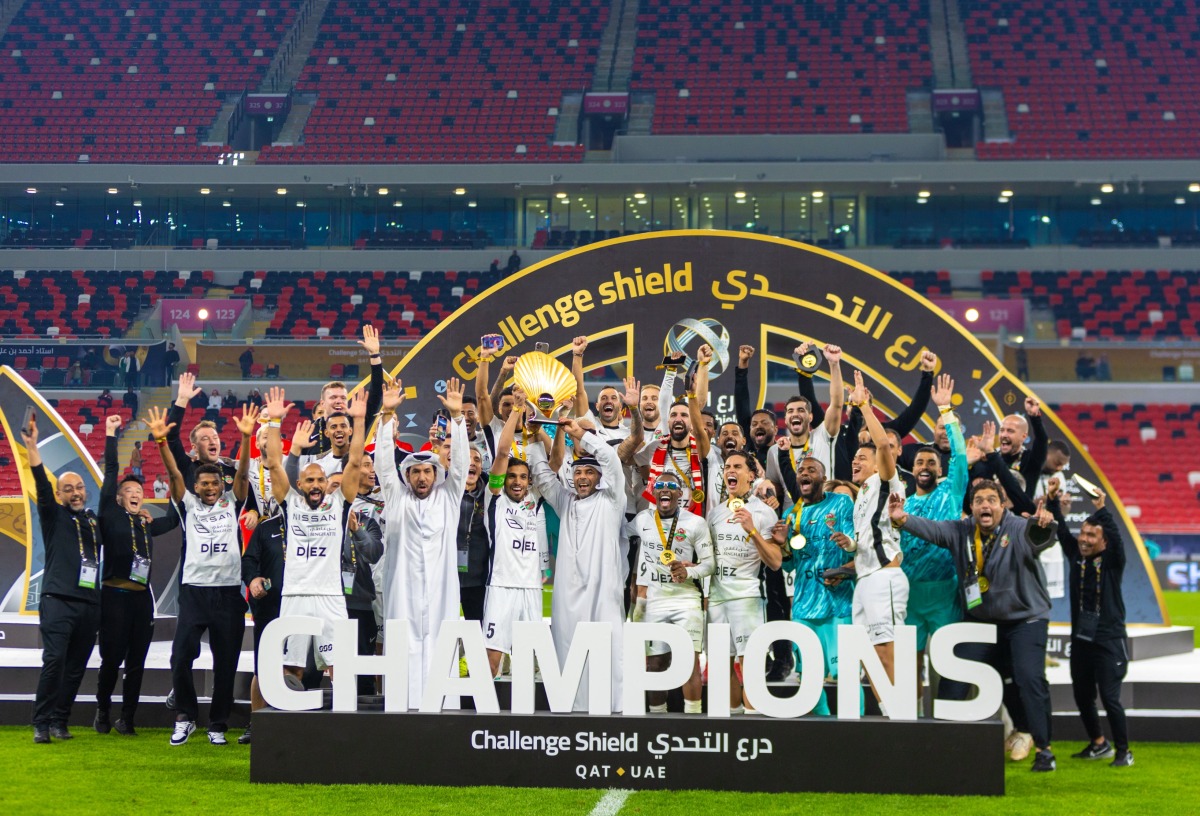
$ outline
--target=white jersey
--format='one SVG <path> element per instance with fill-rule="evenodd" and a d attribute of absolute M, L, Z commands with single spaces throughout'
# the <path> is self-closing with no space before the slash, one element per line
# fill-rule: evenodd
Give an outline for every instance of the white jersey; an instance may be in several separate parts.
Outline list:
<path fill-rule="evenodd" d="M 707 516 L 717 565 L 710 587 L 710 603 L 717 603 L 737 599 L 762 597 L 759 576 L 763 563 L 757 547 L 751 537 L 734 518 L 726 502 L 718 506 Z M 756 529 L 765 537 L 770 535 L 770 531 L 778 519 L 774 511 L 751 493 L 745 500 L 745 507 L 752 515 Z"/>
<path fill-rule="evenodd" d="M 320 457 L 313 459 L 309 464 L 318 464 L 322 469 L 326 477 L 342 472 L 344 464 L 344 457 L 337 456 L 331 451 Z M 303 472 L 303 466 L 300 471 Z"/>
<path fill-rule="evenodd" d="M 884 567 L 901 553 L 900 532 L 892 526 L 888 511 L 888 498 L 891 493 L 905 494 L 905 485 L 897 470 L 884 489 L 879 474 L 871 475 L 860 488 L 853 510 L 854 530 L 857 549 L 854 554 L 856 575 L 860 579 Z"/>
<path fill-rule="evenodd" d="M 685 510 L 676 512 L 675 517 L 658 520 L 656 509 L 650 508 L 640 512 L 631 523 L 633 534 L 638 536 L 641 542 L 636 581 L 638 585 L 647 587 L 646 599 L 648 603 L 660 600 L 676 600 L 693 601 L 698 605 L 701 598 L 699 580 L 712 574 L 716 566 L 708 523 L 705 519 Z M 687 568 L 688 582 L 673 583 L 669 567 L 663 564 L 661 557 L 664 550 L 664 537 L 668 539 L 667 545 L 678 560 L 694 563 L 698 566 Z"/>
<path fill-rule="evenodd" d="M 800 462 L 805 458 L 814 458 L 823 464 L 827 478 L 831 478 L 834 471 L 835 440 L 822 423 L 812 428 L 805 446 L 800 447 L 794 446 L 784 453 L 776 444 L 770 447 L 767 454 L 766 469 L 766 477 L 780 487 L 784 488 L 780 459 L 781 454 L 791 456 L 793 471 L 798 472 Z M 781 508 L 786 510 L 793 504 L 787 490 L 783 489 L 780 496 Z"/>
<path fill-rule="evenodd" d="M 311 508 L 306 498 L 293 488 L 286 497 L 287 533 L 285 556 L 283 596 L 310 595 L 342 596 L 343 592 L 341 580 L 341 556 L 346 524 L 347 503 L 339 491 L 327 496 L 317 508 Z"/>
<path fill-rule="evenodd" d="M 182 569 L 182 583 L 187 585 L 216 587 L 241 586 L 241 551 L 237 501 L 232 491 L 227 491 L 211 506 L 204 504 L 193 492 L 185 491 L 182 502 L 173 504 L 183 523 L 184 533 L 184 553 Z"/>
<path fill-rule="evenodd" d="M 541 505 L 536 499 L 529 497 L 519 503 L 513 501 L 503 491 L 489 498 L 485 521 L 493 551 L 489 586 L 525 589 L 540 589 L 542 582 L 542 571 L 549 568 L 549 553 L 544 516 Z"/>

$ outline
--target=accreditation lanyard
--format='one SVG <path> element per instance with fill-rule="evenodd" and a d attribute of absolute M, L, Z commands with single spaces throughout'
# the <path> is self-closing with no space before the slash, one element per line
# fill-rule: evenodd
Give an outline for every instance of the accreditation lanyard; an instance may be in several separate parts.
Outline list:
<path fill-rule="evenodd" d="M 1086 577 L 1088 570 L 1088 559 L 1082 559 L 1080 573 L 1079 596 L 1079 611 L 1074 624 L 1073 635 L 1081 640 L 1092 641 L 1096 638 L 1099 626 L 1101 609 L 1102 587 L 1101 583 L 1102 557 L 1098 556 L 1092 562 L 1094 566 L 1094 606 L 1089 609 L 1084 609 L 1085 587 Z"/>
<path fill-rule="evenodd" d="M 357 558 L 356 547 L 354 541 L 354 533 L 349 530 L 349 514 L 353 514 L 354 510 L 350 510 L 346 520 L 346 525 L 344 529 L 344 535 L 347 541 L 348 545 L 350 560 L 349 570 L 343 568 L 341 572 L 342 577 L 343 589 L 345 595 L 351 595 L 353 591 L 354 581 L 357 571 Z M 360 519 L 359 523 L 361 528 L 363 521 Z"/>
<path fill-rule="evenodd" d="M 811 431 L 802 448 L 789 448 L 789 454 L 791 455 L 794 471 L 798 471 L 800 464 L 805 457 L 810 454 L 812 443 Z"/>
<path fill-rule="evenodd" d="M 460 517 L 459 538 L 457 548 L 457 567 L 459 573 L 467 573 L 469 568 L 469 551 L 474 522 L 477 516 L 481 515 L 481 507 L 479 495 L 472 495 L 473 505 L 465 531 L 461 528 L 461 513 Z"/>
<path fill-rule="evenodd" d="M 138 524 L 134 523 L 135 514 L 127 514 L 129 519 L 132 550 L 133 550 L 130 576 L 130 580 L 143 585 L 148 584 L 148 579 L 151 559 L 150 554 L 149 535 L 146 529 L 146 519 L 137 514 Z M 145 555 L 141 554 L 138 546 L 139 542 L 138 527 L 142 532 L 141 538 L 145 539 Z"/>
<path fill-rule="evenodd" d="M 788 512 L 784 519 L 790 530 L 788 537 L 787 549 L 793 553 L 805 549 L 808 540 L 801 530 L 802 522 L 803 500 L 798 500 Z"/>
<path fill-rule="evenodd" d="M 78 515 L 72 514 L 77 534 L 80 562 L 80 572 L 78 585 L 83 588 L 94 589 L 96 585 L 98 569 L 98 548 L 95 519 L 88 516 L 87 520 L 90 530 L 92 549 L 90 558 L 85 551 L 82 527 Z"/>

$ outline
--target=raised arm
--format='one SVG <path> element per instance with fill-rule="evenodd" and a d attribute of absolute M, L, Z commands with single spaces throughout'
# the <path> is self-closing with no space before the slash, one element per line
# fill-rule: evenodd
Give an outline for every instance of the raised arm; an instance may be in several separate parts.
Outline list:
<path fill-rule="evenodd" d="M 36 500 L 43 529 L 48 530 L 53 528 L 53 523 L 56 516 L 54 509 L 57 504 L 54 489 L 45 473 L 45 470 L 38 446 L 39 434 L 36 421 L 31 419 L 30 424 L 21 428 L 21 434 L 34 480 L 36 491 Z"/>
<path fill-rule="evenodd" d="M 510 355 L 504 358 L 496 380 L 491 389 L 489 399 L 493 409 L 493 415 L 499 412 L 499 406 L 502 393 L 505 387 L 505 383 L 511 373 L 515 368 L 518 357 Z"/>
<path fill-rule="evenodd" d="M 1026 484 L 1025 493 L 1032 500 L 1048 453 L 1048 439 L 1041 413 L 1040 403 L 1034 397 L 1027 397 L 1025 401 L 1026 416 L 1032 438 L 1030 449 L 1021 459 L 1019 467 Z"/>
<path fill-rule="evenodd" d="M 239 504 L 244 502 L 250 492 L 250 486 L 248 477 L 251 443 L 252 438 L 257 429 L 259 410 L 257 406 L 248 403 L 243 405 L 242 415 L 236 419 L 236 424 L 241 436 L 238 461 L 233 484 L 234 495 Z"/>
<path fill-rule="evenodd" d="M 703 417 L 702 412 L 708 401 L 709 377 L 709 365 L 713 358 L 713 350 L 706 344 L 699 348 L 697 354 L 698 363 L 694 387 L 696 392 L 687 395 L 689 414 L 693 435 L 696 440 L 698 457 L 703 461 L 707 458 L 712 442 L 704 431 Z"/>
<path fill-rule="evenodd" d="M 983 462 L 986 469 L 990 471 L 992 476 L 1001 486 L 1012 504 L 1013 511 L 1019 514 L 1032 513 L 1036 510 L 1036 506 L 1028 497 L 1017 479 L 999 452 L 995 450 L 995 422 L 988 421 L 984 423 L 979 447 L 984 456 Z"/>
<path fill-rule="evenodd" d="M 643 421 L 640 409 L 640 384 L 634 377 L 625 377 L 624 382 L 625 390 L 623 396 L 623 402 L 630 412 L 631 422 L 630 435 L 618 445 L 617 451 L 618 457 L 623 464 L 628 465 L 634 464 L 634 456 L 643 445 L 645 440 Z"/>
<path fill-rule="evenodd" d="M 148 410 L 146 421 L 168 475 L 171 497 L 174 501 L 178 502 L 182 500 L 187 489 L 185 483 L 183 475 L 176 462 L 172 447 L 167 440 L 168 434 L 175 425 L 167 423 L 167 413 L 152 405 Z"/>
<path fill-rule="evenodd" d="M 312 436 L 314 431 L 314 424 L 308 420 L 301 420 L 294 429 L 292 440 L 288 453 L 284 460 L 284 468 L 289 484 L 295 484 L 299 481 L 300 465 L 300 458 L 304 452 L 313 446 Z M 266 459 L 265 452 L 260 452 L 265 463 Z"/>
<path fill-rule="evenodd" d="M 382 394 L 384 375 L 380 346 L 380 334 L 371 324 L 363 325 L 363 339 L 358 343 L 368 352 L 371 371 L 366 404 L 366 417 L 373 418 L 379 410 Z"/>
<path fill-rule="evenodd" d="M 104 477 L 100 493 L 101 507 L 107 505 L 109 501 L 115 499 L 118 485 L 117 481 L 120 469 L 118 449 L 118 432 L 123 422 L 119 415 L 113 415 L 106 418 L 106 432 L 104 466 Z"/>
<path fill-rule="evenodd" d="M 1049 480 L 1046 495 L 1046 505 L 1057 524 L 1057 538 L 1067 558 L 1071 560 L 1079 559 L 1080 555 L 1077 537 L 1070 531 L 1065 518 L 1063 504 L 1070 504 L 1070 495 L 1061 489 L 1061 479 L 1058 475 Z"/>
<path fill-rule="evenodd" d="M 1056 538 L 1057 525 L 1052 514 L 1045 506 L 1045 497 L 1038 500 L 1035 512 L 1028 517 L 1026 525 L 1026 533 L 1034 553 L 1038 554 L 1052 546 Z"/>
<path fill-rule="evenodd" d="M 474 382 L 474 389 L 477 405 L 478 419 L 481 427 L 487 427 L 496 413 L 490 394 L 489 385 L 491 353 L 485 352 L 481 344 L 478 353 L 478 360 L 476 374 Z"/>
<path fill-rule="evenodd" d="M 584 336 L 576 336 L 572 342 L 572 373 L 576 379 L 575 411 L 574 416 L 581 416 L 589 409 L 590 403 L 584 382 L 584 368 L 583 359 L 588 343 L 588 338 Z"/>
<path fill-rule="evenodd" d="M 447 410 L 450 420 L 450 440 L 451 444 L 449 470 L 447 476 L 447 487 L 456 496 L 460 496 L 465 489 L 470 463 L 470 447 L 463 417 L 462 404 L 463 387 L 459 378 L 450 378 L 447 382 L 446 396 L 437 395 L 443 406 Z"/>
<path fill-rule="evenodd" d="M 741 427 L 746 439 L 750 439 L 750 425 L 752 413 L 749 390 L 748 377 L 748 370 L 749 364 L 755 353 L 755 347 L 748 345 L 741 345 L 735 374 L 734 399 L 736 420 Z"/>
<path fill-rule="evenodd" d="M 277 387 L 271 387 L 266 395 L 263 410 L 267 412 L 269 420 L 266 438 L 265 463 L 271 474 L 271 485 L 272 495 L 278 504 L 283 505 L 291 489 L 291 484 L 282 463 L 281 424 L 293 405 L 287 403 L 284 389 Z"/>
<path fill-rule="evenodd" d="M 889 496 L 888 505 L 890 519 L 893 527 L 907 531 L 919 538 L 941 547 L 953 550 L 955 542 L 960 539 L 960 521 L 934 521 L 907 513 L 904 509 L 905 495 L 893 493 Z"/>
<path fill-rule="evenodd" d="M 798 368 L 796 370 L 798 394 L 808 400 L 811 410 L 811 423 L 813 427 L 823 424 L 826 415 L 826 411 L 817 398 L 812 374 L 803 371 Z M 799 358 L 809 351 L 813 344 L 806 342 L 801 342 L 793 351 L 794 357 Z"/>
<path fill-rule="evenodd" d="M 824 353 L 830 368 L 830 397 L 828 410 L 823 421 L 824 427 L 831 438 L 836 439 L 840 429 L 842 421 L 845 397 L 845 391 L 841 369 L 842 350 L 839 346 L 828 344 L 824 347 Z"/>
<path fill-rule="evenodd" d="M 931 397 L 931 388 L 934 383 L 934 372 L 938 363 L 936 355 L 928 351 L 923 351 L 920 366 L 921 375 L 920 380 L 907 407 L 895 418 L 883 424 L 885 428 L 890 429 L 899 434 L 901 439 L 910 434 L 926 411 Z"/>
<path fill-rule="evenodd" d="M 365 444 L 366 421 L 369 398 L 360 391 L 348 402 L 348 413 L 352 421 L 353 430 L 347 462 L 343 470 L 342 494 L 346 501 L 352 502 L 358 495 L 361 479 L 361 466 Z"/>
<path fill-rule="evenodd" d="M 374 462 L 377 479 L 384 494 L 385 507 L 399 500 L 402 483 L 396 466 L 394 433 L 396 428 L 395 413 L 404 400 L 402 381 L 398 379 L 387 383 L 384 388 L 378 427 L 376 435 Z"/>
<path fill-rule="evenodd" d="M 499 485 L 494 485 L 491 478 L 489 478 L 489 490 L 494 495 L 498 494 L 503 486 L 503 479 L 507 472 L 512 446 L 515 440 L 517 424 L 523 412 L 518 410 L 514 407 L 505 423 L 500 435 L 496 441 L 496 451 L 489 473 L 489 477 L 498 477 Z M 514 388 L 513 394 L 514 400 L 521 399 L 520 405 L 524 405 L 524 392 L 518 388 Z"/>
<path fill-rule="evenodd" d="M 544 447 L 540 445 L 529 445 L 528 452 L 528 457 L 533 483 L 546 502 L 561 516 L 566 511 L 570 501 L 570 494 L 557 478 L 556 471 L 551 469 Z M 561 438 L 565 435 L 565 431 L 560 427 L 556 435 L 555 446 L 563 445 Z"/>
<path fill-rule="evenodd" d="M 674 400 L 674 387 L 678 374 L 678 366 L 668 364 L 664 369 L 664 375 L 660 387 L 658 403 L 659 415 L 659 428 L 665 434 L 669 432 L 669 413 Z M 679 360 L 681 365 L 684 358 L 680 355 Z"/>
<path fill-rule="evenodd" d="M 956 502 L 961 505 L 969 484 L 969 465 L 967 459 L 966 446 L 960 421 L 952 409 L 954 381 L 948 374 L 941 374 L 937 379 L 936 386 L 930 390 L 932 400 L 938 408 L 940 416 L 944 418 L 944 425 L 951 451 L 947 474 Z"/>
<path fill-rule="evenodd" d="M 876 457 L 878 473 L 881 481 L 885 486 L 894 476 L 896 472 L 895 460 L 885 431 L 870 403 L 870 399 L 864 384 L 861 372 L 856 370 L 854 376 L 854 388 L 850 397 L 853 406 L 860 408 L 867 428 L 876 447 Z"/>
<path fill-rule="evenodd" d="M 598 434 L 586 432 L 574 421 L 565 424 L 566 431 L 574 441 L 576 448 L 592 455 L 596 458 L 603 476 L 603 480 L 607 485 L 606 491 L 610 496 L 623 497 L 625 490 L 625 475 L 615 448 L 607 444 Z M 560 426 L 559 432 L 564 431 L 564 426 Z"/>

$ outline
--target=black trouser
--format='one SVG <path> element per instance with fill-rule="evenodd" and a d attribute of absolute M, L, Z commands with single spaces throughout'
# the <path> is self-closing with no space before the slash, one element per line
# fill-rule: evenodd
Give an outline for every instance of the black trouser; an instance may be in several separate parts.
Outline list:
<path fill-rule="evenodd" d="M 1127 672 L 1128 660 L 1123 637 L 1091 642 L 1072 637 L 1070 663 L 1071 675 L 1075 700 L 1089 738 L 1094 742 L 1101 740 L 1103 735 L 1095 699 L 1098 692 L 1112 730 L 1115 746 L 1120 752 L 1128 749 L 1128 735 L 1125 711 L 1120 700 L 1121 683 Z"/>
<path fill-rule="evenodd" d="M 1004 702 L 1017 730 L 1031 735 L 1037 749 L 1047 748 L 1051 741 L 1051 707 L 1049 686 L 1045 676 L 1045 666 L 1048 619 L 997 623 L 997 644 L 963 643 L 955 647 L 955 655 L 961 658 L 986 663 L 999 671 L 1004 683 Z M 965 700 L 972 686 L 958 681 L 941 678 L 942 699 Z"/>
<path fill-rule="evenodd" d="M 250 608 L 254 623 L 252 635 L 254 660 L 254 669 L 256 676 L 258 673 L 258 663 L 259 647 L 262 634 L 268 624 L 280 616 L 280 598 L 276 595 L 269 595 L 261 599 L 251 599 Z"/>
<path fill-rule="evenodd" d="M 765 588 L 767 621 L 791 620 L 791 602 L 786 593 L 786 584 L 782 570 L 774 570 L 763 567 L 763 581 Z M 785 640 L 772 643 L 772 667 L 781 667 L 789 671 L 793 664 L 793 643 Z"/>
<path fill-rule="evenodd" d="M 184 584 L 179 589 L 179 612 L 171 659 L 172 674 L 179 720 L 197 721 L 198 717 L 198 702 L 192 671 L 193 662 L 199 656 L 202 634 L 207 631 L 213 659 L 213 693 L 210 707 L 209 730 L 222 732 L 226 730 L 228 717 L 232 709 L 234 683 L 245 625 L 246 602 L 237 587 L 203 587 Z"/>
<path fill-rule="evenodd" d="M 86 669 L 88 659 L 95 644 L 100 618 L 100 606 L 96 603 L 53 595 L 42 595 L 39 609 L 39 630 L 43 645 L 43 663 L 36 692 L 33 716 L 33 726 L 67 725 L 74 700 Z"/>
<path fill-rule="evenodd" d="M 460 600 L 465 620 L 481 621 L 483 617 L 486 592 L 486 586 L 460 587 Z"/>
<path fill-rule="evenodd" d="M 360 609 L 347 607 L 348 617 L 357 621 L 357 655 L 374 655 L 378 631 L 372 608 Z M 375 695 L 375 678 L 371 675 L 357 675 L 357 694 L 362 695 Z"/>
<path fill-rule="evenodd" d="M 99 642 L 101 660 L 97 689 L 97 704 L 100 711 L 108 712 L 121 664 L 125 664 L 125 675 L 122 687 L 122 719 L 131 724 L 138 705 L 144 672 L 145 660 L 153 637 L 154 615 L 153 599 L 150 590 L 128 590 L 103 585 L 102 590 Z"/>
<path fill-rule="evenodd" d="M 629 540 L 629 547 L 627 555 L 627 561 L 628 569 L 624 587 L 623 603 L 625 616 L 628 617 L 635 590 L 638 562 L 640 555 L 640 536 L 631 536 Z M 626 514 L 626 521 L 632 520 L 637 514 Z"/>

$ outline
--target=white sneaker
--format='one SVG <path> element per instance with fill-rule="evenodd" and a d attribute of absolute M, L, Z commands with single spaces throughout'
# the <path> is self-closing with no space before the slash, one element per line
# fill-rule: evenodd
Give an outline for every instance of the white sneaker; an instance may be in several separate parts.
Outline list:
<path fill-rule="evenodd" d="M 223 746 L 228 744 L 226 739 L 225 732 L 211 731 L 210 729 L 207 734 L 210 744 Z"/>
<path fill-rule="evenodd" d="M 1033 747 L 1032 735 L 1020 731 L 1014 741 L 1010 754 L 1010 761 L 1021 761 L 1026 759 L 1032 751 Z"/>
<path fill-rule="evenodd" d="M 195 730 L 196 726 L 194 721 L 177 721 L 174 725 L 174 730 L 170 740 L 171 746 L 180 746 L 186 744 L 190 736 Z"/>

